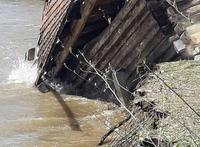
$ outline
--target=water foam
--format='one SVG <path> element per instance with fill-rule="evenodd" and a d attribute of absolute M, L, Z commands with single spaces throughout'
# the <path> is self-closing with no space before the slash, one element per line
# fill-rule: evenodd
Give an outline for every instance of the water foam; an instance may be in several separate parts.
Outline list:
<path fill-rule="evenodd" d="M 24 83 L 28 86 L 30 86 L 34 85 L 35 79 L 36 81 L 37 71 L 37 67 L 35 64 L 34 66 L 32 62 L 27 62 L 23 60 L 18 60 L 15 64 L 13 70 L 11 72 L 8 77 L 8 83 Z"/>

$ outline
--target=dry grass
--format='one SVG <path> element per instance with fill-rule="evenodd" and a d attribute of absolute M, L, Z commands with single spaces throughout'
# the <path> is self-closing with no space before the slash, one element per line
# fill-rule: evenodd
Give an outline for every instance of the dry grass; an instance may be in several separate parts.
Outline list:
<path fill-rule="evenodd" d="M 139 88 L 141 91 L 145 91 L 146 95 L 142 97 L 138 97 L 134 100 L 134 104 L 139 101 L 155 102 L 154 110 L 159 110 L 170 113 L 165 119 L 160 119 L 157 123 L 159 128 L 154 129 L 148 125 L 144 126 L 147 132 L 142 132 L 144 138 L 156 138 L 161 141 L 162 140 L 166 140 L 169 144 L 161 145 L 162 143 L 159 144 L 159 146 L 169 146 L 186 147 L 200 146 L 200 138 L 199 140 L 200 132 L 200 118 L 179 98 L 168 88 L 157 78 L 154 74 L 150 73 L 149 76 L 144 85 Z M 159 64 L 159 69 L 155 73 L 160 77 L 174 90 L 181 95 L 181 97 L 195 109 L 200 114 L 200 62 L 190 61 L 177 61 L 179 62 L 174 62 Z M 132 122 L 128 122 L 128 126 L 124 128 L 131 130 L 136 124 Z M 141 131 L 137 131 L 133 136 L 139 136 L 140 138 Z M 133 137 L 132 143 L 137 141 L 137 138 Z M 137 110 L 133 106 L 133 111 Z M 140 124 L 141 117 L 138 122 Z M 125 134 L 130 137 L 130 132 L 129 135 Z M 130 144 L 125 146 L 131 146 Z M 192 131 L 191 133 L 188 129 Z M 142 140 L 138 140 L 140 142 Z M 137 146 L 136 144 L 133 146 Z"/>

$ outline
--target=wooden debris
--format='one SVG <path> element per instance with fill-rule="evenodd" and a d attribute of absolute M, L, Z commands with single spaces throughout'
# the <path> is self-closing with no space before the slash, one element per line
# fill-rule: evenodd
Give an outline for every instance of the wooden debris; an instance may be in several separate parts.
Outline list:
<path fill-rule="evenodd" d="M 194 61 L 200 61 L 200 55 L 196 55 L 195 57 L 194 55 Z"/>
<path fill-rule="evenodd" d="M 35 48 L 32 48 L 28 50 L 28 61 L 31 61 L 35 59 Z"/>
<path fill-rule="evenodd" d="M 185 50 L 186 49 L 186 45 L 184 44 L 182 40 L 179 39 L 179 40 L 173 42 L 174 47 L 177 53 L 178 54 L 179 54 Z"/>
<path fill-rule="evenodd" d="M 121 70 L 116 73 L 116 75 L 113 73 L 112 77 L 114 81 L 114 85 L 116 90 L 116 92 L 122 103 L 128 108 L 129 106 L 129 101 L 130 93 L 126 91 L 127 90 L 123 89 L 126 88 L 126 81 L 127 79 L 126 74 L 124 69 Z M 124 88 L 122 88 L 123 86 Z"/>
<path fill-rule="evenodd" d="M 130 121 L 131 115 L 129 115 L 129 117 L 124 120 L 120 122 L 115 126 L 110 129 L 101 139 L 102 140 L 98 143 L 98 147 L 99 146 L 103 145 L 103 143 L 107 137 L 111 134 L 118 128 L 128 121 L 129 119 Z"/>
<path fill-rule="evenodd" d="M 196 44 L 200 44 L 200 32 L 197 33 L 193 34 L 190 36 L 190 37 L 192 41 Z"/>
<path fill-rule="evenodd" d="M 176 33 L 177 34 L 180 36 L 185 30 L 185 29 L 184 25 L 180 22 L 178 22 L 174 29 L 174 30 Z"/>
<path fill-rule="evenodd" d="M 44 82 L 41 82 L 38 86 L 37 84 L 37 88 L 40 92 L 45 93 L 49 92 L 50 89 L 49 88 Z"/>
<path fill-rule="evenodd" d="M 180 38 L 179 35 L 175 34 L 177 35 L 174 35 L 170 37 L 169 38 L 169 42 L 172 43 Z"/>
<path fill-rule="evenodd" d="M 191 40 L 186 33 L 187 32 L 183 32 L 181 36 L 180 37 L 180 38 L 183 42 L 185 44 L 190 44 L 191 42 Z"/>

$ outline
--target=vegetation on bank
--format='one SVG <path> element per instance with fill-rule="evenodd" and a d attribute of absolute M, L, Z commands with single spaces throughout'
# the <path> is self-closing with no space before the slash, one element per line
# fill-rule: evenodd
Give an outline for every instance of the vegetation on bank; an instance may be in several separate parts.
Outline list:
<path fill-rule="evenodd" d="M 200 102 L 200 84 L 200 62 L 190 61 L 183 61 L 164 63 L 157 65 L 157 70 L 149 72 L 147 77 L 144 82 L 142 80 L 134 94 L 134 99 L 132 102 L 132 106 L 130 110 L 136 119 L 131 118 L 117 130 L 114 138 L 110 145 L 113 146 L 128 146 L 126 147 L 133 146 L 135 147 L 140 146 L 148 146 L 152 147 L 156 146 L 163 147 L 191 147 L 200 146 L 200 108 L 199 110 Z M 177 94 L 180 96 L 179 98 Z"/>

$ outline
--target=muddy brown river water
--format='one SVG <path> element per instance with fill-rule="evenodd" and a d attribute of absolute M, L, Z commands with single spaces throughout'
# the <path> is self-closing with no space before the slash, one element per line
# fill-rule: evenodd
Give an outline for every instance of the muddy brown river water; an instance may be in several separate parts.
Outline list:
<path fill-rule="evenodd" d="M 108 104 L 95 100 L 90 100 L 80 97 L 64 95 L 60 96 L 55 93 L 40 94 L 33 85 L 36 74 L 36 67 L 31 67 L 32 63 L 24 62 L 24 53 L 30 48 L 36 46 L 39 31 L 39 27 L 41 19 L 43 6 L 44 1 L 36 0 L 0 0 L 0 80 L 0 147 L 49 147 L 53 146 L 58 147 L 95 147 L 103 134 L 114 124 L 120 120 L 120 113 L 116 110 L 108 110 Z"/>

